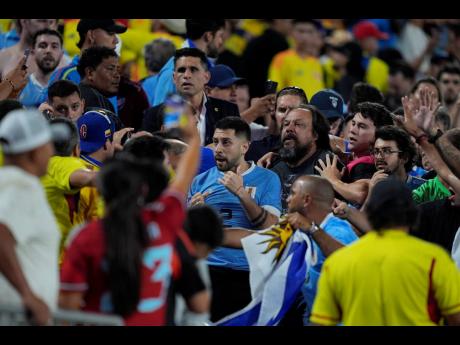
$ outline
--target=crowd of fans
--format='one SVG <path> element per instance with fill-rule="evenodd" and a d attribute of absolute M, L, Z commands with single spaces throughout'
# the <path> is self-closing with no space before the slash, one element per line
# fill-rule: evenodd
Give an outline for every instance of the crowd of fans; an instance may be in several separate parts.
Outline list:
<path fill-rule="evenodd" d="M 186 19 L 124 20 L 102 19 L 19 19 L 0 22 L 0 305 L 24 305 L 37 325 L 46 325 L 57 308 L 120 315 L 126 325 L 195 325 L 216 322 L 251 303 L 250 271 L 241 240 L 255 232 L 286 223 L 312 237 L 317 259 L 307 273 L 302 291 L 279 325 L 460 325 L 460 26 L 460 20 L 416 19 L 266 19 L 262 20 Z"/>

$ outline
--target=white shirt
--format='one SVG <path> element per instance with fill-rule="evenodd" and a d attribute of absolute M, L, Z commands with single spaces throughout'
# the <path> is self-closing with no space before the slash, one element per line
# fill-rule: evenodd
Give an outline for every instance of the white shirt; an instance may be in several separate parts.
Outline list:
<path fill-rule="evenodd" d="M 205 146 L 206 123 L 205 119 L 206 113 L 206 108 L 207 98 L 205 94 L 204 95 L 203 102 L 200 115 L 199 115 L 198 119 L 197 128 L 200 135 L 201 145 Z"/>
<path fill-rule="evenodd" d="M 15 249 L 22 271 L 32 291 L 46 303 L 53 312 L 57 307 L 59 279 L 58 262 L 60 233 L 54 216 L 47 201 L 45 193 L 39 179 L 23 170 L 13 166 L 8 166 L 0 168 L 0 222 L 7 227 L 17 242 Z M 22 301 L 16 290 L 0 272 L 0 304 L 21 305 Z"/>

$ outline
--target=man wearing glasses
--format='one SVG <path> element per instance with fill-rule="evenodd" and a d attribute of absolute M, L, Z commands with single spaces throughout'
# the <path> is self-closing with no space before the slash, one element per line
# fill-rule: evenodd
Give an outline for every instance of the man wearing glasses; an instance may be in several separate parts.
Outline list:
<path fill-rule="evenodd" d="M 369 186 L 368 199 L 374 186 L 383 179 L 390 178 L 396 179 L 406 184 L 410 190 L 414 190 L 424 183 L 424 179 L 412 176 L 409 174 L 414 164 L 414 159 L 416 155 L 416 148 L 409 135 L 403 130 L 395 126 L 384 126 L 376 130 L 375 135 L 376 140 L 373 147 L 370 152 L 374 158 L 375 166 L 377 170 L 369 181 Z M 366 199 L 365 205 L 368 203 Z"/>

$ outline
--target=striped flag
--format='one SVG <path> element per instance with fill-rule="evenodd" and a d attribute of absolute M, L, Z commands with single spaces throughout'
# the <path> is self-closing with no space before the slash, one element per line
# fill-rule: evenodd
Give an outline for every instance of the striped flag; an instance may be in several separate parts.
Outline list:
<path fill-rule="evenodd" d="M 278 324 L 295 301 L 306 279 L 310 267 L 315 263 L 316 257 L 310 237 L 299 230 L 294 231 L 286 221 L 282 222 L 263 232 L 256 233 L 243 239 L 242 244 L 249 263 L 252 300 L 248 306 L 241 310 L 232 314 L 213 324 L 217 326 L 273 326 Z"/>

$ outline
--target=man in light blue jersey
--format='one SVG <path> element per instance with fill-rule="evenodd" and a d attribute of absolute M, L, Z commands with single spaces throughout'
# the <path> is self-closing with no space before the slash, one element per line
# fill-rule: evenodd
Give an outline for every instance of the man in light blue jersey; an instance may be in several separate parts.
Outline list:
<path fill-rule="evenodd" d="M 211 206 L 221 215 L 225 228 L 243 228 L 257 230 L 266 228 L 276 223 L 279 217 L 281 208 L 281 182 L 276 174 L 266 169 L 257 166 L 252 162 L 245 161 L 244 156 L 249 147 L 250 139 L 250 127 L 245 121 L 238 117 L 225 117 L 217 122 L 213 138 L 216 166 L 197 176 L 194 180 L 189 192 L 189 205 L 195 205 L 205 203 Z M 211 320 L 215 321 L 246 306 L 251 300 L 249 281 L 248 263 L 242 249 L 223 247 L 218 247 L 208 258 L 213 291 L 213 297 L 211 305 Z"/>
<path fill-rule="evenodd" d="M 223 48 L 224 40 L 225 19 L 186 19 L 187 38 L 181 48 L 197 48 L 204 52 L 208 58 L 208 67 L 215 66 L 210 58 L 217 58 L 219 51 Z M 164 102 L 169 94 L 177 92 L 173 79 L 174 65 L 174 58 L 170 58 L 159 72 L 155 90 L 149 90 L 148 97 L 153 107 Z"/>
<path fill-rule="evenodd" d="M 51 75 L 58 65 L 63 55 L 63 50 L 62 46 L 63 42 L 60 33 L 54 30 L 48 29 L 44 29 L 39 31 L 34 35 L 31 55 L 31 59 L 35 60 L 37 66 L 37 70 L 29 76 L 27 84 L 20 94 L 19 96 L 19 100 L 25 107 L 38 107 L 46 96 L 48 82 Z"/>

